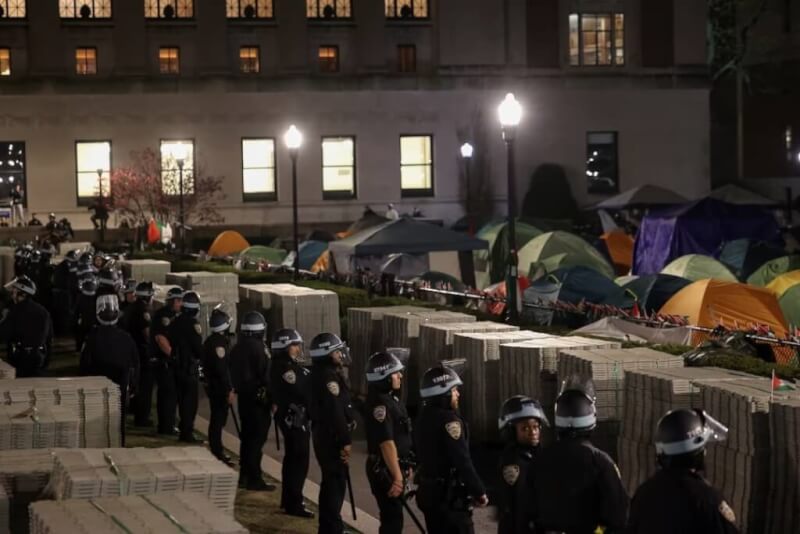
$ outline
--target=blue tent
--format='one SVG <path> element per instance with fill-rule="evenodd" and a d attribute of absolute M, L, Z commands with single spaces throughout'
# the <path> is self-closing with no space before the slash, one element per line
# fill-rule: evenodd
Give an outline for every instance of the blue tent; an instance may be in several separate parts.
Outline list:
<path fill-rule="evenodd" d="M 299 268 L 305 270 L 310 270 L 319 257 L 328 249 L 328 243 L 323 241 L 317 241 L 311 240 L 307 241 L 301 242 L 299 246 Z M 283 262 L 283 265 L 292 266 L 294 261 L 294 253 L 292 250 L 286 257 Z"/>
<path fill-rule="evenodd" d="M 679 207 L 654 210 L 645 216 L 638 231 L 635 243 L 633 273 L 641 275 L 658 273 L 671 261 L 684 255 L 695 254 L 713 256 L 724 242 L 742 238 L 746 238 L 781 245 L 780 231 L 776 220 L 769 210 L 761 207 L 732 205 L 710 198 L 705 198 Z"/>
<path fill-rule="evenodd" d="M 623 298 L 619 299 L 619 294 L 614 295 L 603 303 L 622 308 L 631 308 L 636 300 L 639 304 L 640 310 L 649 313 L 657 312 L 673 295 L 693 282 L 681 277 L 664 274 L 642 276 L 630 281 L 622 286 Z"/>
<path fill-rule="evenodd" d="M 744 238 L 726 242 L 722 246 L 719 253 L 719 260 L 728 267 L 739 280 L 745 280 L 761 266 L 769 261 L 785 255 L 784 249 L 773 244 Z"/>

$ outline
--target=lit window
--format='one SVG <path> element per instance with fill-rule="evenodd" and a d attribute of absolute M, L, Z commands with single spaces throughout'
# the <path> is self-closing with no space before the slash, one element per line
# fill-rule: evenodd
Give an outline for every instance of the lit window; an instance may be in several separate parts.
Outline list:
<path fill-rule="evenodd" d="M 23 197 L 23 204 L 26 204 L 26 197 L 25 144 L 22 142 L 16 142 L 0 141 L 0 197 L 9 199 L 10 191 L 18 185 L 21 186 Z"/>
<path fill-rule="evenodd" d="M 415 45 L 398 45 L 398 72 L 403 73 L 416 73 L 416 49 Z"/>
<path fill-rule="evenodd" d="M 162 19 L 191 18 L 194 16 L 193 7 L 193 0 L 145 0 L 145 17 L 151 19 Z"/>
<path fill-rule="evenodd" d="M 624 27 L 624 14 L 570 14 L 569 19 L 569 37 L 570 65 L 577 66 L 621 66 L 625 64 Z"/>
<path fill-rule="evenodd" d="M 97 18 L 111 18 L 111 0 L 59 0 L 59 10 L 61 18 L 80 18 L 84 19 Z"/>
<path fill-rule="evenodd" d="M 352 18 L 351 0 L 307 0 L 307 18 L 312 19 L 325 19 L 348 18 Z"/>
<path fill-rule="evenodd" d="M 588 193 L 593 194 L 611 194 L 619 192 L 618 173 L 618 147 L 617 132 L 588 132 L 587 137 L 587 151 L 586 172 L 588 184 Z"/>
<path fill-rule="evenodd" d="M 242 160 L 243 192 L 246 200 L 276 200 L 275 161 L 275 143 L 273 139 L 263 138 L 265 139 L 242 139 Z"/>
<path fill-rule="evenodd" d="M 109 196 L 110 191 L 111 141 L 80 141 L 75 143 L 76 149 L 77 185 L 79 204 L 82 199 L 84 203 L 100 196 Z"/>
<path fill-rule="evenodd" d="M 179 74 L 180 70 L 180 59 L 179 48 L 175 47 L 163 47 L 159 49 L 159 70 L 161 74 Z"/>
<path fill-rule="evenodd" d="M 75 53 L 76 65 L 76 73 L 79 75 L 92 75 L 97 74 L 97 53 L 95 48 L 77 48 Z"/>
<path fill-rule="evenodd" d="M 11 76 L 11 54 L 10 49 L 6 48 L 0 48 L 0 76 Z"/>
<path fill-rule="evenodd" d="M 338 46 L 320 46 L 318 55 L 320 72 L 334 73 L 339 71 L 339 51 Z"/>
<path fill-rule="evenodd" d="M 268 19 L 273 18 L 273 0 L 227 0 L 227 18 L 232 19 Z"/>
<path fill-rule="evenodd" d="M 248 46 L 240 48 L 240 69 L 242 73 L 260 73 L 259 51 L 259 47 Z"/>
<path fill-rule="evenodd" d="M 0 0 L 0 18 L 26 18 L 26 0 Z"/>
<path fill-rule="evenodd" d="M 166 195 L 179 195 L 181 191 L 181 174 L 184 194 L 194 194 L 194 140 L 165 140 L 160 143 L 162 188 Z M 181 160 L 184 166 L 181 173 Z"/>
<path fill-rule="evenodd" d="M 355 198 L 355 139 L 351 137 L 324 137 L 322 141 L 323 198 L 327 199 L 344 198 Z"/>
<path fill-rule="evenodd" d="M 423 19 L 428 18 L 428 0 L 385 0 L 385 4 L 386 18 L 393 19 Z"/>
<path fill-rule="evenodd" d="M 401 191 L 403 196 L 433 196 L 433 169 L 432 136 L 400 136 L 401 164 Z"/>

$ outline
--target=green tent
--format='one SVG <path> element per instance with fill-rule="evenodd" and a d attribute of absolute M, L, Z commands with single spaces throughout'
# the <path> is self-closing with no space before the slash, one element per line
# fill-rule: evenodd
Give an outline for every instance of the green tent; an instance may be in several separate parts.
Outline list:
<path fill-rule="evenodd" d="M 254 245 L 242 251 L 239 256 L 243 260 L 256 262 L 259 261 L 266 261 L 273 264 L 279 264 L 283 261 L 287 254 L 286 250 L 260 245 Z"/>
<path fill-rule="evenodd" d="M 640 277 L 637 275 L 623 275 L 625 276 L 620 276 L 616 278 L 614 280 L 616 284 L 622 287 L 629 283 L 638 279 Z"/>
<path fill-rule="evenodd" d="M 490 285 L 504 280 L 506 275 L 506 263 L 508 252 L 506 228 L 506 221 L 496 221 L 486 225 L 478 231 L 475 237 L 486 241 L 490 244 L 488 250 L 478 250 L 474 252 L 474 260 L 477 288 L 482 289 Z M 541 230 L 517 219 L 515 226 L 515 239 L 518 250 L 535 237 L 542 234 Z"/>
<path fill-rule="evenodd" d="M 730 270 L 717 260 L 711 257 L 698 254 L 690 254 L 678 258 L 667 265 L 660 273 L 667 274 L 684 278 L 692 281 L 696 281 L 706 279 L 711 279 L 734 282 L 738 282 L 737 278 L 732 274 Z"/>
<path fill-rule="evenodd" d="M 747 283 L 758 286 L 763 287 L 767 285 L 777 277 L 790 271 L 800 269 L 800 255 L 792 255 L 790 256 L 783 256 L 766 262 L 752 273 L 747 279 Z"/>
<path fill-rule="evenodd" d="M 531 240 L 519 250 L 519 272 L 524 275 L 543 267 L 546 272 L 550 273 L 558 269 L 579 266 L 591 268 L 612 280 L 615 274 L 614 269 L 596 248 L 578 236 L 565 231 L 555 231 L 542 234 Z"/>

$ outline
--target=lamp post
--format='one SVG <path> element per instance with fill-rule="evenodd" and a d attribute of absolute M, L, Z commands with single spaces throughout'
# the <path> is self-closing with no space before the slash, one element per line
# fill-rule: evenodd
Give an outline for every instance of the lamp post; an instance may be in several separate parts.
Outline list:
<path fill-rule="evenodd" d="M 514 157 L 514 144 L 517 128 L 521 120 L 522 108 L 512 93 L 508 93 L 498 108 L 498 115 L 502 130 L 502 136 L 506 146 L 507 158 L 507 204 L 508 218 L 507 227 L 508 249 L 506 287 L 507 293 L 507 320 L 512 323 L 518 322 L 519 318 L 517 306 L 517 298 L 518 282 L 517 278 L 518 264 L 515 229 L 516 209 L 516 197 Z"/>
<path fill-rule="evenodd" d="M 185 223 L 184 200 L 184 166 L 187 155 L 185 146 L 181 143 L 177 143 L 173 150 L 173 156 L 179 168 L 179 229 L 180 249 L 181 253 L 185 253 Z"/>
<path fill-rule="evenodd" d="M 472 214 L 471 183 L 470 175 L 471 169 L 471 162 L 474 150 L 473 146 L 470 143 L 466 142 L 460 147 L 460 152 L 464 162 L 465 176 L 465 185 L 466 193 L 465 197 L 467 222 L 468 222 L 468 230 L 470 235 L 474 235 L 474 228 Z"/>
<path fill-rule="evenodd" d="M 98 199 L 97 201 L 98 205 L 97 207 L 102 209 L 103 203 L 103 186 L 102 181 L 103 169 L 98 167 L 97 171 L 98 178 Z M 100 242 L 105 244 L 105 220 L 101 218 L 100 223 Z M 95 216 L 98 214 L 95 212 Z"/>
<path fill-rule="evenodd" d="M 292 201 L 293 223 L 293 241 L 294 259 L 293 263 L 294 275 L 294 279 L 297 280 L 299 276 L 299 245 L 298 212 L 297 175 L 297 161 L 299 149 L 303 142 L 303 138 L 302 134 L 295 125 L 291 125 L 284 136 L 284 142 L 289 151 L 290 156 L 292 163 Z"/>

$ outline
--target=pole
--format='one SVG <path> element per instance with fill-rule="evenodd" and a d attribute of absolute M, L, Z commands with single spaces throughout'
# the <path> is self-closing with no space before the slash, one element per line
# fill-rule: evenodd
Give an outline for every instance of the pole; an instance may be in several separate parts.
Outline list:
<path fill-rule="evenodd" d="M 472 210 L 471 179 L 470 173 L 471 161 L 471 157 L 464 158 L 465 168 L 466 203 L 466 211 L 468 226 L 468 231 L 470 235 L 474 235 L 474 227 Z"/>
<path fill-rule="evenodd" d="M 349 466 L 345 464 L 345 469 L 346 483 L 348 490 L 349 497 L 352 515 L 353 519 L 357 521 L 356 509 L 353 492 L 352 484 L 350 474 Z"/>
<path fill-rule="evenodd" d="M 240 424 L 237 416 L 233 406 L 232 404 L 229 404 L 229 409 L 237 432 L 237 436 L 241 437 L 241 433 Z"/>
<path fill-rule="evenodd" d="M 181 253 L 185 252 L 185 247 L 184 204 L 184 190 L 183 169 L 184 165 L 182 160 L 178 160 L 179 172 L 179 209 L 180 241 L 180 249 Z"/>
<path fill-rule="evenodd" d="M 98 169 L 98 191 L 99 193 L 98 208 L 103 208 L 103 194 L 102 173 L 103 173 L 102 169 Z M 100 223 L 100 244 L 105 243 L 105 220 L 101 218 Z M 98 214 L 95 212 L 95 216 Z"/>
<path fill-rule="evenodd" d="M 296 280 L 299 278 L 299 240 L 298 217 L 298 205 L 297 182 L 297 159 L 298 153 L 297 149 L 292 149 L 290 152 L 292 163 L 292 195 L 293 223 L 293 240 L 294 254 L 293 269 L 294 267 L 293 279 Z"/>
<path fill-rule="evenodd" d="M 518 261 L 516 247 L 515 223 L 516 215 L 516 197 L 514 157 L 514 136 L 515 132 L 513 128 L 507 128 L 502 131 L 507 150 L 507 201 L 508 221 L 507 226 L 508 248 L 506 288 L 507 296 L 507 321 L 514 324 L 518 323 L 519 317 L 517 306 L 517 279 Z"/>

